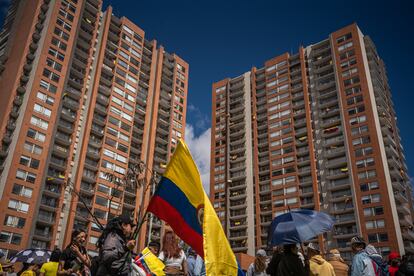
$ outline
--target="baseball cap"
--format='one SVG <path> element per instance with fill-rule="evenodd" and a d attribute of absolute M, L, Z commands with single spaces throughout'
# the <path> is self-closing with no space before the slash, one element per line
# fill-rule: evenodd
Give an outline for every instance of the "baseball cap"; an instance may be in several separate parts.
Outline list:
<path fill-rule="evenodd" d="M 256 256 L 266 257 L 267 256 L 265 250 L 261 249 L 260 249 L 256 252 Z"/>
<path fill-rule="evenodd" d="M 356 236 L 352 238 L 351 241 L 351 245 L 354 244 L 362 244 L 366 245 L 366 244 L 365 240 L 361 237 L 360 236 Z"/>
<path fill-rule="evenodd" d="M 389 259 L 389 261 L 391 261 L 395 259 L 399 259 L 401 258 L 399 254 L 400 253 L 395 252 L 391 252 L 388 257 Z"/>

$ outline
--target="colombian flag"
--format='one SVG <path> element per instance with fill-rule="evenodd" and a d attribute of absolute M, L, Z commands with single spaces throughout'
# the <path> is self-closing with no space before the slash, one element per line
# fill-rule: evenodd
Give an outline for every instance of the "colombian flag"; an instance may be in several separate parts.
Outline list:
<path fill-rule="evenodd" d="M 207 275 L 241 275 L 242 273 L 238 268 L 238 264 L 223 230 L 220 222 L 211 203 L 202 186 L 200 176 L 196 165 L 192 158 L 188 148 L 182 140 L 180 140 L 153 197 L 149 203 L 148 210 L 161 219 L 167 222 L 181 239 L 192 247 L 200 256 L 204 258 Z"/>

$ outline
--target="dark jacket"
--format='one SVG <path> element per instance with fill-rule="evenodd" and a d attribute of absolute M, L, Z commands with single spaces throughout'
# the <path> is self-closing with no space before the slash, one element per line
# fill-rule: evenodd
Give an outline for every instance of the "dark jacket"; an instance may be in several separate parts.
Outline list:
<path fill-rule="evenodd" d="M 131 253 L 126 246 L 126 240 L 119 234 L 115 232 L 109 233 L 100 249 L 99 256 L 100 258 L 99 263 L 99 267 L 96 276 L 122 275 L 123 276 L 131 275 L 132 269 L 131 265 L 132 261 Z"/>
<path fill-rule="evenodd" d="M 266 273 L 270 275 L 271 276 L 278 276 L 277 271 L 279 263 L 283 255 L 282 253 L 276 252 L 278 253 L 274 253 L 271 260 L 268 265 L 266 269 Z"/>
<path fill-rule="evenodd" d="M 302 262 L 299 257 L 299 256 L 289 252 L 285 253 L 284 253 L 280 260 L 277 270 L 277 276 L 308 276 L 309 274 L 309 267 L 308 263 L 305 268 Z"/>
<path fill-rule="evenodd" d="M 397 272 L 396 273 L 397 276 L 414 276 L 414 256 L 410 255 L 412 256 L 407 256 L 407 258 L 401 263 Z"/>

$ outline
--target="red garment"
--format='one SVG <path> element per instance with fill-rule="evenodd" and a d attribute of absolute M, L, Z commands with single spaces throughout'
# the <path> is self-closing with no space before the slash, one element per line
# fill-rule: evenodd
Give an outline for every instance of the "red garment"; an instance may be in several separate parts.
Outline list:
<path fill-rule="evenodd" d="M 395 276 L 397 271 L 398 271 L 398 266 L 389 266 L 389 272 L 390 276 Z"/>

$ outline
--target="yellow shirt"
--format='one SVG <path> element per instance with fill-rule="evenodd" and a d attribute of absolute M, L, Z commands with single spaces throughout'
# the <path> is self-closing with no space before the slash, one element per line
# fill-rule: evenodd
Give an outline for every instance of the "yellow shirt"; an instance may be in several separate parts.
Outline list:
<path fill-rule="evenodd" d="M 46 262 L 48 263 L 44 263 L 39 271 L 45 273 L 45 276 L 55 276 L 57 275 L 58 267 L 59 263 L 57 262 Z"/>
<path fill-rule="evenodd" d="M 0 272 L 3 272 L 2 265 L 0 263 Z"/>
<path fill-rule="evenodd" d="M 34 271 L 30 270 L 28 270 L 24 271 L 21 275 L 22 276 L 36 276 L 36 273 Z"/>

